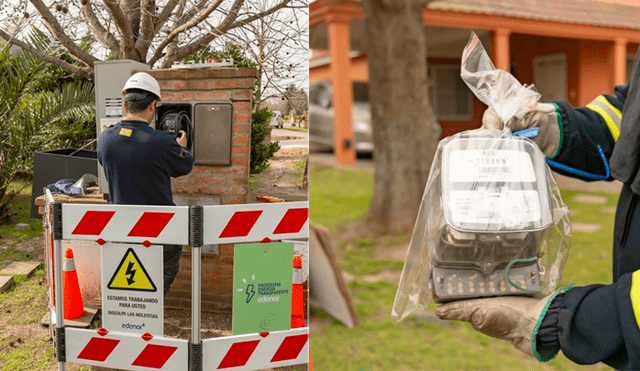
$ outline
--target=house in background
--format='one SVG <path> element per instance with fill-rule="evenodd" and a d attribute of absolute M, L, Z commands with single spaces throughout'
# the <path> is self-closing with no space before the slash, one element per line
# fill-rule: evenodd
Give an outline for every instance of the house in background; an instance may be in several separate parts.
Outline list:
<path fill-rule="evenodd" d="M 472 30 L 478 35 L 496 67 L 509 71 L 523 84 L 535 84 L 544 102 L 561 98 L 576 106 L 586 105 L 598 95 L 612 92 L 614 86 L 625 83 L 640 42 L 640 6 L 636 0 L 537 0 L 515 1 L 477 0 L 436 0 L 430 2 L 423 14 L 427 43 L 427 59 L 432 103 L 442 128 L 442 138 L 461 131 L 480 127 L 485 105 L 476 99 L 460 78 L 460 57 Z M 310 81 L 327 80 L 333 85 L 335 119 L 334 142 L 341 143 L 353 138 L 351 118 L 351 85 L 353 81 L 369 81 L 368 64 L 364 45 L 367 35 L 362 4 L 354 1 L 318 0 L 310 4 L 310 40 L 312 51 L 309 74 Z M 354 163 L 353 152 L 343 152 L 335 145 L 338 161 L 343 164 Z"/>

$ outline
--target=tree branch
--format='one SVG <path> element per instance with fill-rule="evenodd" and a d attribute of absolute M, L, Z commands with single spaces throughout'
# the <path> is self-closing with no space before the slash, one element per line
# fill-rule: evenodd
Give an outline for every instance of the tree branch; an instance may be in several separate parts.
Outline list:
<path fill-rule="evenodd" d="M 182 11 L 180 17 L 176 17 L 176 21 L 174 24 L 174 29 L 182 25 L 188 20 L 192 18 L 202 10 L 206 4 L 207 4 L 208 0 L 200 0 L 200 1 L 189 9 L 186 13 L 182 14 Z M 184 6 L 186 4 L 182 4 L 184 8 Z"/>
<path fill-rule="evenodd" d="M 63 28 L 46 6 L 41 0 L 30 0 L 31 2 L 36 8 L 42 17 L 45 23 L 50 30 L 67 50 L 71 54 L 75 56 L 88 66 L 93 67 L 93 63 L 98 59 L 79 48 L 71 38 L 65 33 Z"/>
<path fill-rule="evenodd" d="M 184 0 L 169 0 L 158 17 L 154 22 L 154 30 L 160 30 L 166 21 L 168 20 L 176 6 L 182 1 L 184 7 Z"/>
<path fill-rule="evenodd" d="M 155 11 L 156 5 L 155 0 L 143 0 L 142 5 L 140 28 L 140 33 L 136 41 L 135 46 L 137 52 L 143 62 L 146 61 L 147 53 L 150 45 L 156 32 L 153 19 L 156 13 Z"/>
<path fill-rule="evenodd" d="M 141 0 L 121 0 L 122 4 L 122 8 L 126 10 L 126 15 L 132 30 L 132 34 L 135 41 L 139 35 L 140 31 L 141 11 Z"/>
<path fill-rule="evenodd" d="M 176 53 L 166 57 L 161 64 L 161 67 L 166 68 L 170 66 L 172 62 L 181 59 L 208 45 L 213 40 L 217 37 L 223 34 L 230 29 L 230 27 L 238 16 L 238 13 L 245 0 L 236 0 L 225 18 L 218 27 L 213 28 L 209 33 L 204 35 L 195 41 L 178 49 Z M 288 2 L 289 0 L 284 0 Z"/>
<path fill-rule="evenodd" d="M 76 66 L 58 58 L 49 55 L 44 53 L 31 45 L 24 42 L 20 40 L 14 38 L 4 30 L 0 29 L 0 36 L 4 38 L 8 42 L 12 44 L 16 45 L 51 63 L 53 63 L 65 69 L 75 73 L 81 74 L 88 77 L 93 77 L 93 67 L 82 67 Z"/>
<path fill-rule="evenodd" d="M 262 12 L 253 15 L 233 24 L 224 31 L 231 29 L 243 26 L 254 21 L 272 13 L 285 7 L 292 0 L 284 0 L 279 3 L 273 7 Z"/>
<path fill-rule="evenodd" d="M 171 32 L 161 43 L 158 47 L 154 55 L 149 62 L 152 66 L 161 56 L 162 52 L 168 44 L 172 42 L 181 33 L 191 28 L 196 26 L 208 17 L 224 0 L 217 0 L 211 4 L 201 13 L 196 17 L 192 19 L 186 23 L 178 27 L 174 28 Z M 245 0 L 236 0 L 236 3 L 242 2 Z"/>
<path fill-rule="evenodd" d="M 182 0 L 178 5 L 175 12 L 174 17 L 174 22 L 173 26 L 174 28 L 180 25 L 179 20 L 183 19 L 184 11 L 186 4 L 186 0 Z M 166 55 L 172 55 L 177 50 L 178 46 L 178 42 L 177 37 L 167 45 L 166 50 Z"/>
<path fill-rule="evenodd" d="M 116 0 L 102 0 L 112 16 L 112 18 L 121 35 L 121 53 L 124 58 L 132 59 L 136 59 L 137 54 L 135 50 L 134 38 L 131 26 L 126 15 L 122 9 L 117 3 Z"/>
<path fill-rule="evenodd" d="M 103 27 L 92 8 L 91 2 L 88 0 L 82 5 L 82 14 L 87 24 L 90 28 L 92 32 L 99 42 L 104 46 L 110 49 L 112 54 L 115 56 L 118 54 L 120 48 L 120 44 L 113 34 L 110 33 L 107 29 Z"/>

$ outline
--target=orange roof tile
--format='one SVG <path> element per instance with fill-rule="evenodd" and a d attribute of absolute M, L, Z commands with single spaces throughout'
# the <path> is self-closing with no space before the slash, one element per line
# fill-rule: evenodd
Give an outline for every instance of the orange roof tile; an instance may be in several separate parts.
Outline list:
<path fill-rule="evenodd" d="M 640 6 L 625 5 L 593 0 L 434 0 L 429 3 L 429 9 L 458 12 L 493 15 L 547 21 L 630 29 L 640 29 Z"/>

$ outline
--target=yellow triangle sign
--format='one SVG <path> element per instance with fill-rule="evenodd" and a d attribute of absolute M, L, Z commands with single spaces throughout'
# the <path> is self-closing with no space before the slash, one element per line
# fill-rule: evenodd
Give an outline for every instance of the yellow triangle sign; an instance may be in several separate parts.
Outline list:
<path fill-rule="evenodd" d="M 119 264 L 115 272 L 107 286 L 110 289 L 145 291 L 155 292 L 157 289 L 135 252 L 131 247 L 126 252 L 122 260 Z"/>

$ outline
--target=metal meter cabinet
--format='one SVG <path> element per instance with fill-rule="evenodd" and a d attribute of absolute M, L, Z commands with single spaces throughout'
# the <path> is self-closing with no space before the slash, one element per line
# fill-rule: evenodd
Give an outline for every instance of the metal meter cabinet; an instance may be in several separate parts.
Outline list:
<path fill-rule="evenodd" d="M 178 135 L 179 131 L 183 130 L 187 133 L 188 145 L 194 156 L 195 164 L 202 165 L 231 165 L 232 126 L 233 120 L 233 104 L 229 101 L 190 101 L 192 102 L 164 103 L 157 108 L 156 123 L 156 129 L 163 130 Z"/>
<path fill-rule="evenodd" d="M 181 207 L 168 206 L 100 205 L 62 204 L 55 201 L 48 191 L 45 197 L 45 226 L 50 219 L 51 228 L 45 228 L 51 235 L 53 243 L 53 267 L 48 256 L 47 267 L 53 280 L 51 297 L 55 297 L 55 304 L 49 303 L 52 324 L 55 328 L 55 341 L 58 370 L 65 370 L 65 363 L 70 362 L 131 370 L 238 370 L 253 370 L 307 363 L 309 358 L 309 328 L 305 327 L 268 333 L 250 334 L 207 339 L 201 339 L 201 247 L 205 244 L 251 242 L 301 238 L 308 238 L 308 202 Z M 103 245 L 108 242 L 133 243 L 149 247 L 160 244 L 175 244 L 192 245 L 192 331 L 190 340 L 121 331 L 79 329 L 65 327 L 63 317 L 63 293 L 56 283 L 62 282 L 62 239 L 91 240 Z"/>

